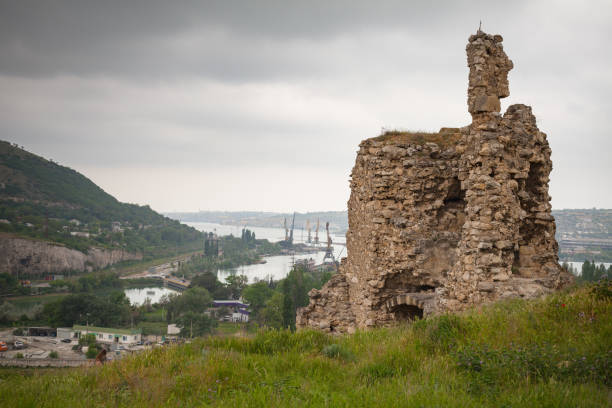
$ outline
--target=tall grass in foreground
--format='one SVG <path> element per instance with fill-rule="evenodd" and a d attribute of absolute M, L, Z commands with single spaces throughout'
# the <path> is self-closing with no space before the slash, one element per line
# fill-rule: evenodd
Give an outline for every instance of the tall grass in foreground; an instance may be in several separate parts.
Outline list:
<path fill-rule="evenodd" d="M 612 323 L 612 299 L 608 296 L 596 296 L 588 286 L 533 301 L 514 300 L 476 309 L 460 315 L 443 315 L 400 327 L 358 332 L 352 335 L 335 337 L 312 331 L 263 331 L 250 338 L 207 338 L 185 345 L 154 349 L 102 367 L 59 370 L 25 371 L 0 370 L 0 405 L 26 407 L 82 407 L 101 406 L 158 407 L 220 406 L 229 407 L 317 407 L 321 406 L 342 407 L 606 407 L 611 405 Z"/>

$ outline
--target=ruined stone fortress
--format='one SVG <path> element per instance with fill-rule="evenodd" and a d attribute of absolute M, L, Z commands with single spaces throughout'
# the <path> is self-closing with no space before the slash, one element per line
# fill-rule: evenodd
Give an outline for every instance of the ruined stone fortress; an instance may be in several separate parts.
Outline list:
<path fill-rule="evenodd" d="M 442 128 L 439 133 L 388 132 L 361 142 L 351 178 L 351 194 L 348 203 L 349 227 L 347 234 L 348 257 L 342 260 L 339 272 L 320 290 L 313 289 L 309 294 L 311 303 L 297 312 L 297 327 L 312 327 L 332 332 L 352 332 L 358 328 L 389 325 L 395 322 L 447 311 L 459 311 L 471 306 L 511 297 L 533 298 L 567 285 L 572 278 L 558 264 L 558 251 L 548 189 L 549 175 L 552 169 L 551 152 L 545 134 L 539 131 L 531 107 L 520 104 L 510 106 L 504 114 L 500 114 L 500 99 L 509 96 L 508 73 L 514 65 L 504 52 L 501 35 L 490 35 L 480 31 L 470 37 L 466 50 L 469 69 L 468 107 L 473 123 L 463 128 Z"/>

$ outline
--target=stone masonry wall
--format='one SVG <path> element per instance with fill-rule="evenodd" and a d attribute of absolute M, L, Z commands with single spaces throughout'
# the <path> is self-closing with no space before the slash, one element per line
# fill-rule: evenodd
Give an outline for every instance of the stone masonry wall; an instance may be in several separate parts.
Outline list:
<path fill-rule="evenodd" d="M 339 274 L 320 290 L 310 291 L 310 305 L 298 311 L 297 327 L 312 327 L 335 332 L 351 332 L 358 328 L 387 325 L 436 312 L 460 310 L 473 305 L 508 297 L 535 297 L 565 285 L 571 278 L 559 266 L 548 189 L 549 176 L 552 166 L 546 135 L 538 130 L 530 106 L 512 104 L 501 117 L 499 99 L 509 95 L 507 75 L 513 64 L 503 51 L 501 35 L 491 36 L 480 31 L 469 39 L 467 50 L 469 68 L 468 109 L 472 116 L 472 124 L 462 129 L 443 128 L 438 134 L 393 132 L 361 142 L 352 174 L 347 239 L 348 256 L 342 263 Z"/>

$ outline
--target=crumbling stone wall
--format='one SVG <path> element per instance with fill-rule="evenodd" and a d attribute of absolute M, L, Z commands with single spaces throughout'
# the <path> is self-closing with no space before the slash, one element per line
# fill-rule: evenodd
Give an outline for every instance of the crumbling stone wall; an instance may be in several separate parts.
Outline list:
<path fill-rule="evenodd" d="M 460 129 L 444 128 L 437 134 L 392 132 L 362 142 L 351 177 L 351 195 L 348 203 L 349 227 L 347 234 L 348 257 L 343 260 L 339 273 L 320 290 L 310 291 L 310 305 L 298 311 L 297 327 L 312 327 L 335 332 L 351 332 L 358 328 L 386 325 L 445 310 L 456 311 L 473 305 L 508 297 L 535 297 L 565 285 L 571 279 L 558 264 L 557 246 L 548 190 L 549 176 L 552 166 L 546 135 L 538 130 L 530 106 L 512 104 L 502 117 L 499 99 L 509 95 L 507 74 L 514 66 L 503 51 L 501 35 L 491 36 L 480 31 L 469 39 L 467 50 L 469 68 L 468 109 L 472 116 L 472 124 Z"/>

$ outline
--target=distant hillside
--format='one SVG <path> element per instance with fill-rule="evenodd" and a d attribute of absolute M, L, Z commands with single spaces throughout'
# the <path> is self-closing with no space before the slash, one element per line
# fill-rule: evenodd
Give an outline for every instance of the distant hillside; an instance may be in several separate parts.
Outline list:
<path fill-rule="evenodd" d="M 117 248 L 150 256 L 155 256 L 178 250 L 183 247 L 194 247 L 200 244 L 201 233 L 192 228 L 158 214 L 148 206 L 121 203 L 83 175 L 69 168 L 26 151 L 16 145 L 0 140 L 0 232 L 60 243 L 83 252 L 92 247 Z"/>
<path fill-rule="evenodd" d="M 171 218 L 182 221 L 193 222 L 206 222 L 231 225 L 243 225 L 259 227 L 282 228 L 285 218 L 289 227 L 294 213 L 284 213 L 241 211 L 233 212 L 211 211 L 201 211 L 199 212 L 165 213 Z M 314 231 L 317 220 L 319 220 L 321 230 L 324 230 L 326 222 L 330 222 L 330 230 L 335 233 L 340 234 L 344 234 L 348 229 L 348 220 L 346 211 L 326 211 L 323 212 L 296 213 L 295 222 L 296 229 L 305 228 L 307 221 L 309 221 Z"/>
<path fill-rule="evenodd" d="M 556 236 L 560 249 L 560 255 L 563 260 L 571 260 L 582 261 L 587 259 L 604 262 L 612 262 L 612 209 L 565 209 L 563 210 L 553 210 L 551 214 L 555 217 L 557 228 Z"/>

